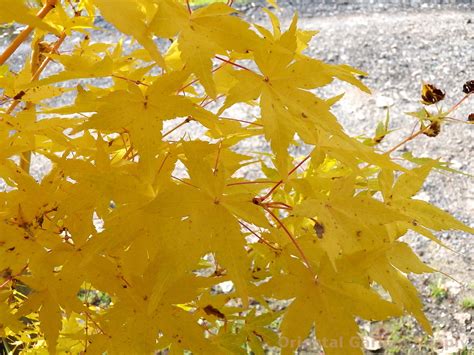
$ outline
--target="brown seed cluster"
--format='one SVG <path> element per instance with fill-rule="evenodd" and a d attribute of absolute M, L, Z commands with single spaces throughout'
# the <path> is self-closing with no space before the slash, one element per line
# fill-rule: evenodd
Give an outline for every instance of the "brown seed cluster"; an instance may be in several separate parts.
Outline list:
<path fill-rule="evenodd" d="M 432 121 L 428 128 L 423 131 L 423 135 L 424 134 L 429 137 L 435 137 L 439 135 L 441 128 L 441 124 L 437 121 Z"/>
<path fill-rule="evenodd" d="M 474 92 L 474 80 L 469 80 L 471 81 L 467 81 L 463 86 L 463 91 L 465 94 L 469 94 Z"/>
<path fill-rule="evenodd" d="M 421 92 L 422 103 L 426 105 L 431 105 L 436 103 L 444 99 L 445 97 L 445 92 L 442 90 L 431 84 L 424 84 L 422 87 L 422 94 Z"/>

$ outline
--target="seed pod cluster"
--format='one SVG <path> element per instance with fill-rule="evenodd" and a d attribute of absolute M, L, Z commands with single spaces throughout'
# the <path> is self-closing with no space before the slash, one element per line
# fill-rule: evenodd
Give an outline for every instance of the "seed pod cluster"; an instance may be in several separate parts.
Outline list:
<path fill-rule="evenodd" d="M 422 88 L 421 97 L 422 98 L 421 102 L 425 105 L 431 105 L 436 103 L 444 99 L 445 97 L 445 92 L 442 90 L 431 84 L 423 84 Z"/>
<path fill-rule="evenodd" d="M 429 137 L 435 137 L 439 135 L 441 129 L 441 125 L 440 122 L 436 121 L 432 121 L 428 128 L 423 131 L 423 135 L 424 134 Z"/>
<path fill-rule="evenodd" d="M 463 91 L 465 94 L 469 94 L 474 92 L 474 80 L 469 80 L 471 81 L 467 81 L 463 86 Z"/>

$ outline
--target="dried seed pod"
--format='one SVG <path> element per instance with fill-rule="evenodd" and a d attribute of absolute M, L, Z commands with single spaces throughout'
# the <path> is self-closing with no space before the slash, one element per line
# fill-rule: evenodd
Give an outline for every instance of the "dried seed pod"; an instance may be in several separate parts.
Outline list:
<path fill-rule="evenodd" d="M 323 238 L 324 233 L 325 229 L 323 224 L 317 221 L 315 221 L 314 227 L 313 227 L 315 231 L 318 238 L 321 239 Z"/>
<path fill-rule="evenodd" d="M 445 92 L 431 84 L 423 84 L 422 89 L 421 96 L 422 100 L 421 102 L 425 105 L 431 105 L 436 103 L 444 99 L 445 95 Z"/>
<path fill-rule="evenodd" d="M 469 94 L 473 92 L 474 92 L 474 80 L 469 80 L 471 81 L 467 81 L 463 86 L 463 91 L 465 94 Z"/>
<path fill-rule="evenodd" d="M 437 121 L 432 121 L 428 128 L 424 130 L 423 134 L 427 135 L 429 137 L 436 137 L 440 132 L 441 128 L 441 124 Z"/>

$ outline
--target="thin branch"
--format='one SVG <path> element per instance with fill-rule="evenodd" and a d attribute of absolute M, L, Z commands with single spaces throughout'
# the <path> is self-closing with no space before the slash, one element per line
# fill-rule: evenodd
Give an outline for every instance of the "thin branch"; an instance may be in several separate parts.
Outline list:
<path fill-rule="evenodd" d="M 219 117 L 220 119 L 227 120 L 235 121 L 245 123 L 251 125 L 259 126 L 260 127 L 265 127 L 261 124 L 260 124 L 250 121 L 243 120 L 239 119 L 223 117 Z"/>
<path fill-rule="evenodd" d="M 218 165 L 220 157 L 221 150 L 222 146 L 222 139 L 219 143 L 218 148 L 216 159 L 213 171 L 213 175 L 217 175 L 218 171 Z"/>
<path fill-rule="evenodd" d="M 420 129 L 420 130 L 412 134 L 401 142 L 390 149 L 386 152 L 384 153 L 386 154 L 390 154 L 396 150 L 400 147 L 412 140 L 421 134 L 427 129 L 425 127 L 424 129 Z"/>
<path fill-rule="evenodd" d="M 310 263 L 302 249 L 296 240 L 288 229 L 282 221 L 269 209 L 263 204 L 262 203 L 261 207 L 270 214 L 274 220 L 278 223 L 288 236 L 300 254 L 306 266 L 313 276 L 316 281 L 317 277 L 317 276 L 312 268 L 311 264 Z"/>
<path fill-rule="evenodd" d="M 229 64 L 247 71 L 253 72 L 252 70 L 246 67 L 234 62 L 216 55 L 215 58 Z"/>
<path fill-rule="evenodd" d="M 184 90 L 188 87 L 198 82 L 199 80 L 200 79 L 195 79 L 193 80 L 187 84 L 186 84 L 177 91 L 178 93 L 183 91 Z M 222 68 L 225 65 L 220 65 L 212 70 L 212 74 L 213 73 Z"/>
<path fill-rule="evenodd" d="M 272 181 L 241 181 L 239 182 L 238 182 L 226 184 L 226 186 L 247 185 L 248 184 L 274 184 L 278 182 Z"/>
<path fill-rule="evenodd" d="M 218 95 L 215 99 L 213 99 L 207 102 L 203 105 L 202 106 L 203 108 L 210 104 L 210 103 L 214 102 L 219 99 L 225 96 L 224 94 L 220 94 L 222 95 Z"/>
<path fill-rule="evenodd" d="M 474 92 L 471 92 L 467 94 L 446 113 L 446 116 L 450 114 L 458 108 L 468 97 L 474 93 Z"/>
<path fill-rule="evenodd" d="M 4 64 L 8 59 L 26 39 L 35 27 L 31 26 L 27 26 L 10 44 L 0 56 L 0 65 Z M 36 15 L 39 19 L 42 19 L 56 6 L 57 0 L 47 0 L 43 7 L 39 11 Z"/>
<path fill-rule="evenodd" d="M 85 310 L 86 317 L 90 319 L 91 321 L 97 328 L 102 334 L 107 335 L 97 322 L 93 319 L 91 315 L 86 311 Z"/>
<path fill-rule="evenodd" d="M 239 221 L 239 224 L 242 226 L 252 234 L 259 239 L 259 241 L 273 249 L 277 251 L 281 251 L 281 248 L 278 248 L 272 245 L 271 244 L 271 243 L 262 237 L 258 235 L 258 234 L 245 224 L 243 222 Z"/>
<path fill-rule="evenodd" d="M 115 78 L 123 80 L 134 83 L 134 84 L 138 85 L 142 85 L 147 87 L 150 85 L 138 80 L 130 79 L 126 77 L 114 74 L 110 75 Z"/>
<path fill-rule="evenodd" d="M 193 120 L 190 116 L 188 117 L 176 126 L 165 133 L 163 134 L 162 138 L 164 138 L 179 128 L 183 126 Z"/>
<path fill-rule="evenodd" d="M 171 153 L 167 152 L 158 170 L 157 175 L 159 175 L 162 169 L 170 154 Z"/>
<path fill-rule="evenodd" d="M 33 76 L 31 81 L 35 81 L 39 79 L 39 77 L 45 68 L 49 63 L 51 61 L 51 57 L 46 57 L 37 70 Z M 59 48 L 64 41 L 67 35 L 64 31 L 54 45 L 51 50 L 51 54 L 57 52 Z"/>
<path fill-rule="evenodd" d="M 0 283 L 0 289 L 2 288 L 13 280 L 12 276 L 11 278 L 10 276 L 9 278 L 5 280 L 1 285 Z"/>
<path fill-rule="evenodd" d="M 283 183 L 283 180 L 280 180 L 279 182 L 275 184 L 268 193 L 261 197 L 256 197 L 256 201 L 257 199 L 260 203 L 264 201 L 269 198 L 274 191 Z M 300 166 L 310 158 L 311 154 L 310 154 L 307 156 L 291 170 L 290 171 L 288 174 L 288 176 L 292 175 Z"/>
<path fill-rule="evenodd" d="M 281 202 L 269 202 L 263 204 L 268 208 L 281 209 L 288 210 L 292 210 L 293 208 L 293 207 L 285 203 Z"/>
<path fill-rule="evenodd" d="M 33 82 L 37 80 L 47 65 L 51 60 L 51 57 L 46 57 L 38 68 L 32 76 L 32 78 L 30 82 Z M 53 53 L 57 50 L 64 41 L 66 37 L 66 33 L 64 32 L 56 42 L 51 51 Z M 15 99 L 5 112 L 8 115 L 12 113 L 15 109 L 21 102 L 21 100 L 19 99 Z M 28 93 L 29 89 L 25 89 L 27 90 L 22 91 L 22 97 L 27 91 Z"/>
<path fill-rule="evenodd" d="M 172 178 L 185 184 L 192 187 L 199 189 L 199 187 L 192 184 L 180 178 L 176 177 L 172 175 L 171 174 L 171 178 Z"/>

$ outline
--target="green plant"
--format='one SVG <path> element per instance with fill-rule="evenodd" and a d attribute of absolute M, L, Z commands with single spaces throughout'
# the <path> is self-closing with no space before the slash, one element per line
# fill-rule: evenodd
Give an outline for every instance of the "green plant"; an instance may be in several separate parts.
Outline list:
<path fill-rule="evenodd" d="M 356 317 L 375 320 L 412 314 L 428 333 L 431 329 L 416 290 L 405 274 L 432 272 L 400 238 L 411 229 L 442 245 L 433 232 L 448 229 L 474 231 L 440 209 L 414 197 L 432 169 L 448 169 L 438 160 L 408 156 L 402 165 L 391 157 L 400 147 L 421 135 L 435 136 L 455 109 L 471 95 L 471 90 L 451 109 L 434 111 L 428 106 L 442 100 L 442 92 L 431 85 L 422 87 L 423 108 L 413 114 L 421 127 L 390 150 L 382 151 L 378 145 L 390 131 L 386 120 L 367 144 L 348 136 L 330 110 L 341 97 L 321 98 L 312 91 L 337 79 L 346 81 L 366 92 L 371 91 L 356 78 L 364 73 L 349 66 L 328 64 L 303 54 L 314 32 L 297 29 L 297 16 L 284 31 L 275 15 L 267 10 L 273 29 L 244 21 L 228 3 L 213 3 L 195 10 L 191 3 L 171 0 L 46 0 L 40 9 L 31 9 L 21 0 L 1 0 L 0 23 L 20 22 L 27 25 L 0 56 L 0 86 L 3 90 L 0 117 L 0 175 L 9 187 L 1 194 L 0 257 L 0 335 L 9 348 L 26 353 L 48 352 L 94 353 L 153 353 L 166 348 L 174 352 L 218 353 L 251 351 L 261 355 L 266 347 L 279 347 L 287 354 L 297 348 L 315 326 L 315 335 L 327 354 L 360 353 L 361 344 Z M 94 15 L 98 13 L 136 44 L 95 42 Z M 32 32 L 30 59 L 21 71 L 15 73 L 6 62 Z M 50 160 L 53 168 L 37 182 L 30 174 L 31 159 L 38 155 Z M 241 142 L 257 137 L 268 141 L 271 152 L 243 152 Z M 256 117 L 234 116 L 230 107 L 255 106 Z M 65 105 L 52 105 L 57 97 L 71 91 L 76 99 Z M 69 52 L 60 50 L 73 33 L 81 38 Z M 303 157 L 290 154 L 291 145 L 303 145 L 310 153 Z M 63 69 L 46 77 L 43 71 L 52 60 Z M 261 175 L 252 181 L 244 177 L 249 166 Z M 95 85 L 83 79 L 108 78 L 107 85 Z M 375 286 L 386 291 L 391 298 L 381 296 Z"/>
<path fill-rule="evenodd" d="M 464 298 L 461 302 L 461 305 L 463 309 L 470 310 L 474 309 L 474 298 L 470 297 L 466 297 L 468 298 Z"/>
<path fill-rule="evenodd" d="M 441 279 L 439 279 L 435 282 L 433 282 L 428 286 L 430 286 L 431 296 L 434 297 L 437 302 L 440 302 L 444 300 L 448 297 L 448 291 L 446 287 L 443 284 Z"/>

